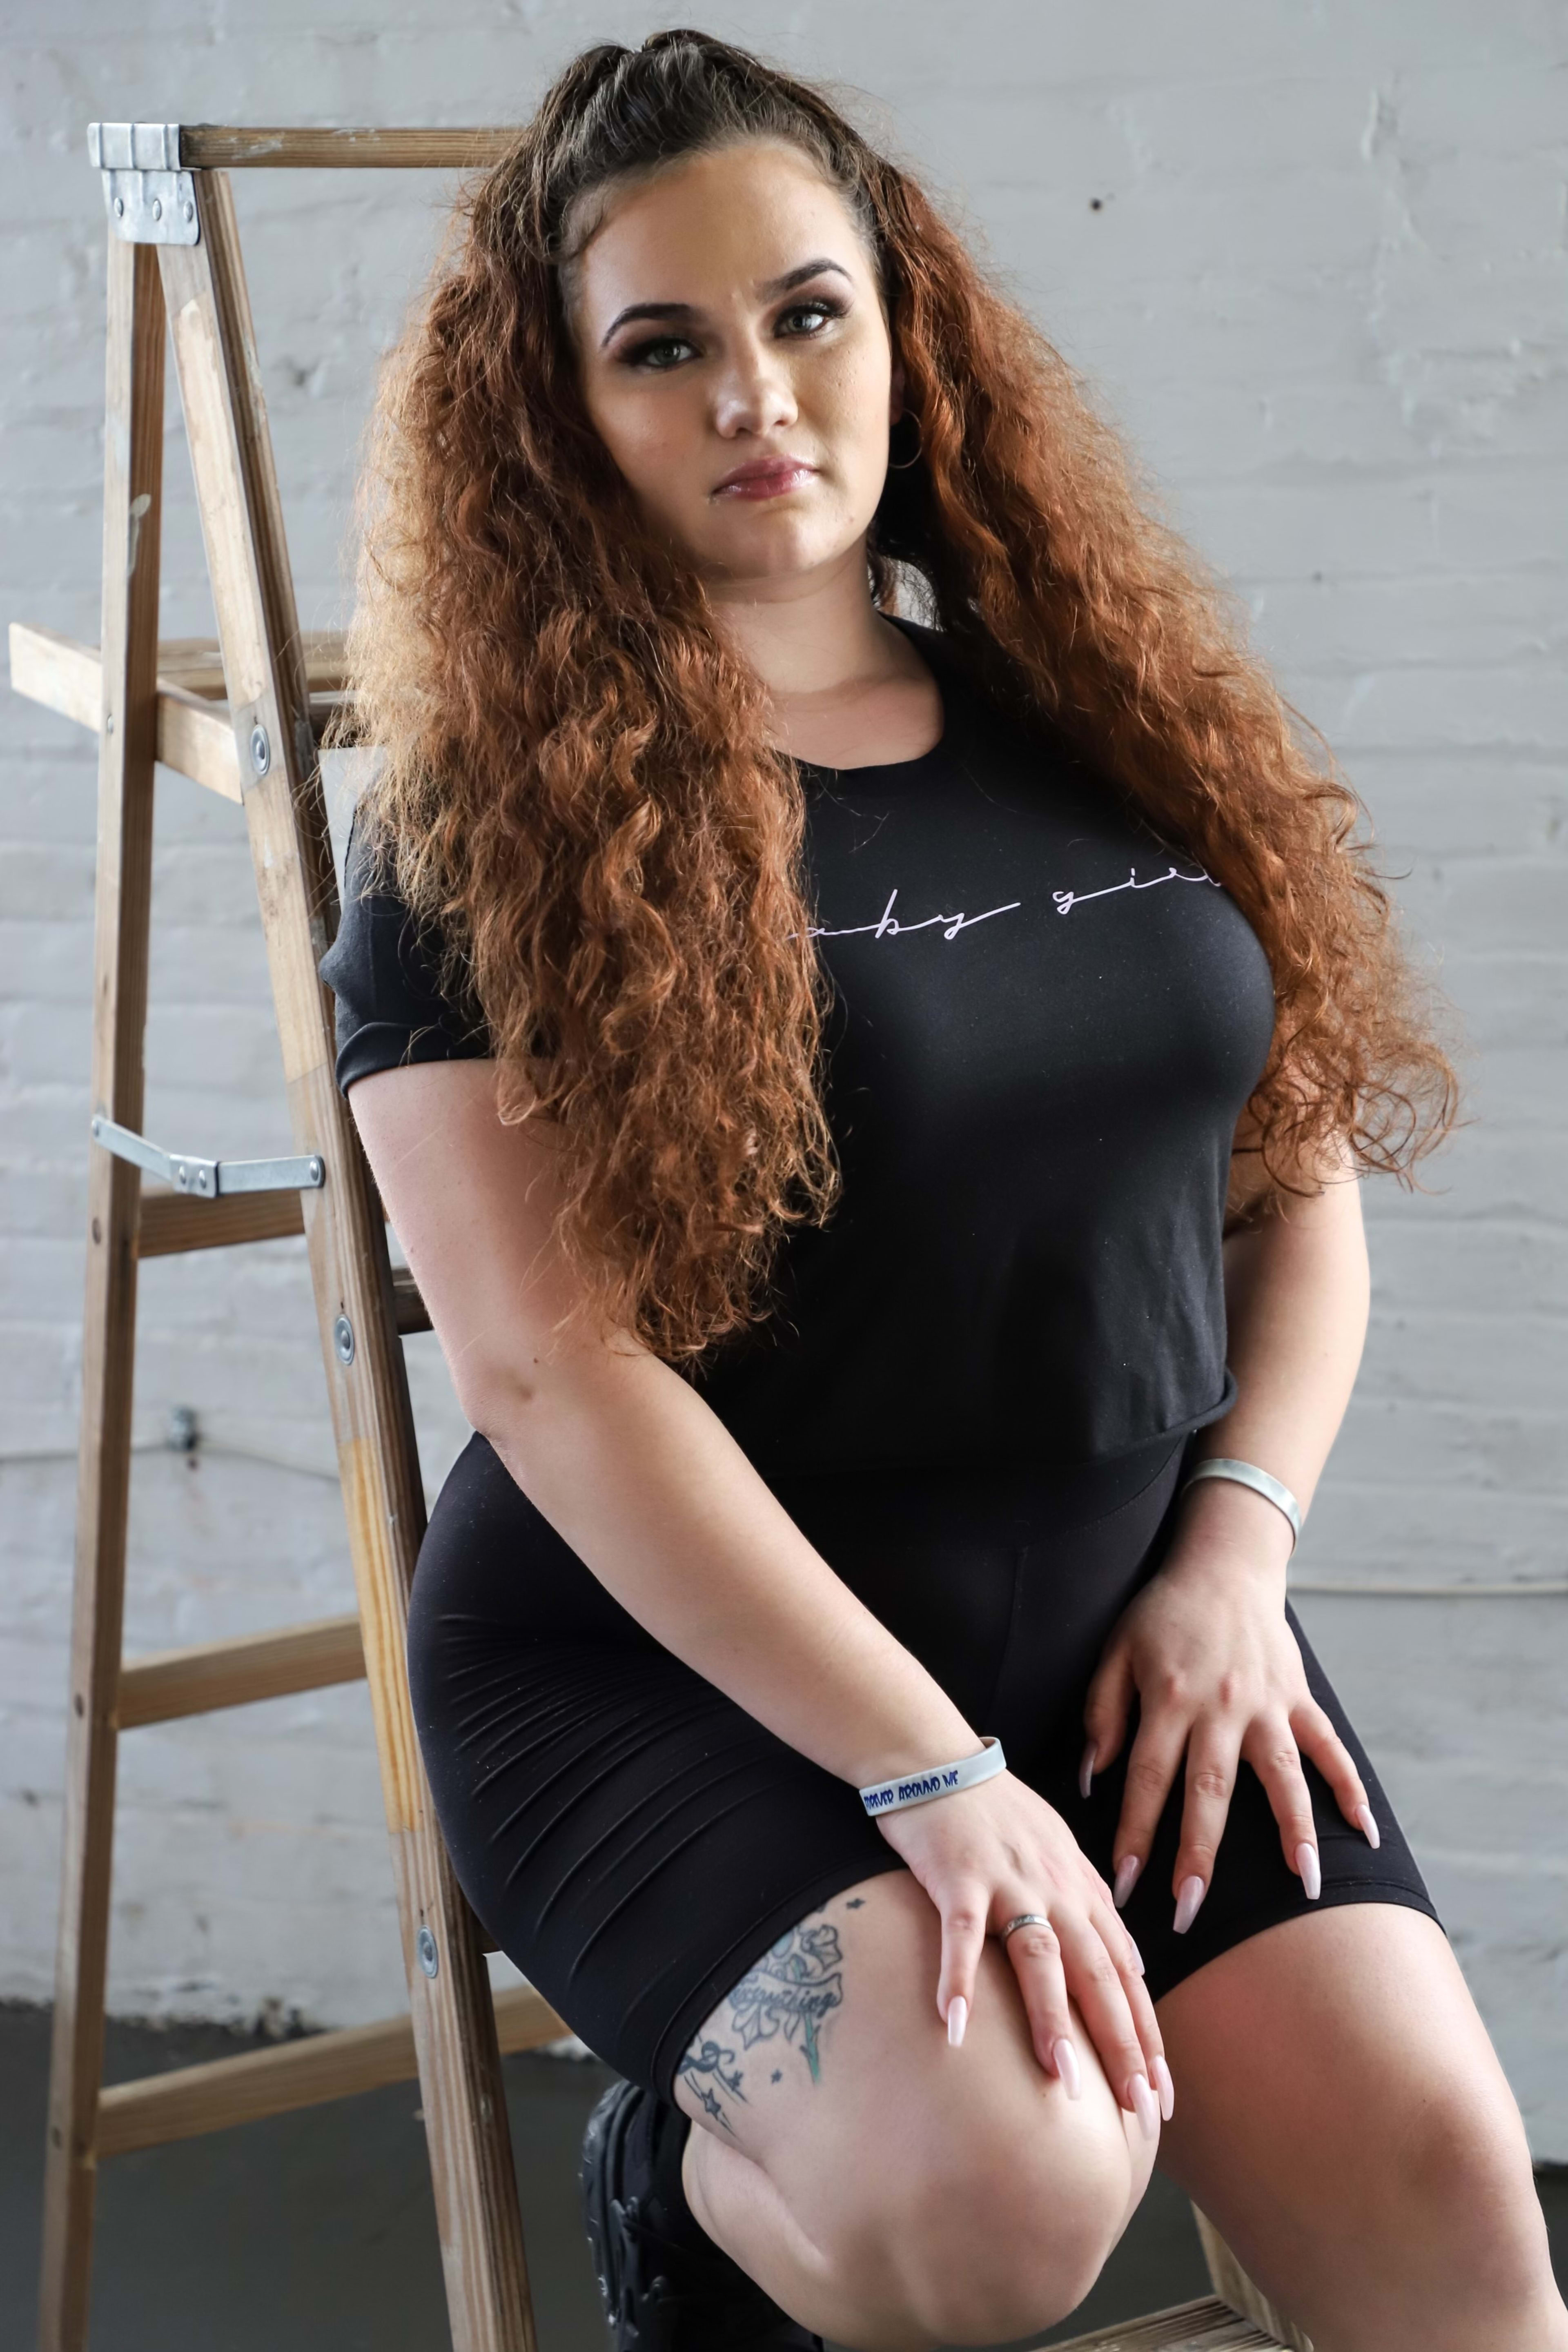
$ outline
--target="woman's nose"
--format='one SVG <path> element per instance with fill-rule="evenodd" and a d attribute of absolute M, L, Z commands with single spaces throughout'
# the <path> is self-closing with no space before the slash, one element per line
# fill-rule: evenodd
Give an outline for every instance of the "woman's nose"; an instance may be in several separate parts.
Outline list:
<path fill-rule="evenodd" d="M 760 343 L 738 349 L 721 374 L 714 389 L 714 418 L 718 430 L 728 436 L 747 432 L 759 435 L 789 427 L 799 413 L 788 375 L 772 347 Z"/>

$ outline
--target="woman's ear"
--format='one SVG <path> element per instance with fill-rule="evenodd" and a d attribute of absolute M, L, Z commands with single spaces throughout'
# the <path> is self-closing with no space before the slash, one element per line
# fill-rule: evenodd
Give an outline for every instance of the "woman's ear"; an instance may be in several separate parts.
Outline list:
<path fill-rule="evenodd" d="M 905 373 L 901 360 L 895 359 L 891 372 L 889 399 L 889 424 L 896 424 L 904 413 L 905 396 Z"/>

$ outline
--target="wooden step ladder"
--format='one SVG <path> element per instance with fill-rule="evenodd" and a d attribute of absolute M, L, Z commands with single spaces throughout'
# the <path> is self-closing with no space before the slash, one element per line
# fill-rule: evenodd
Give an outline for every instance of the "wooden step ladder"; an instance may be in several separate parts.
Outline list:
<path fill-rule="evenodd" d="M 109 214 L 103 593 L 100 647 L 17 623 L 9 631 L 13 688 L 100 733 L 88 1256 L 62 1885 L 47 2160 L 40 2337 L 43 2352 L 81 2352 L 87 2339 L 95 2181 L 99 2159 L 419 2075 L 455 2352 L 533 2352 L 536 2347 L 499 2057 L 570 2031 L 531 1989 L 491 1996 L 481 1937 L 456 1882 L 435 1821 L 412 1720 L 405 1659 L 406 1603 L 426 1516 L 400 1336 L 430 1327 L 410 1276 L 390 1265 L 384 1215 L 335 1079 L 331 1009 L 316 968 L 336 930 L 338 901 L 318 746 L 343 688 L 341 640 L 300 634 L 229 180 L 230 167 L 482 167 L 506 150 L 506 131 L 243 130 L 211 126 L 97 124 L 89 134 Z M 101 2078 L 117 1744 L 122 1729 L 361 1677 L 369 1683 L 410 1996 L 410 2015 L 105 2089 Z M 359 1604 L 354 1615 L 142 1659 L 121 1658 L 138 1262 L 145 1256 L 302 1234 L 306 1236 Z M 252 852 L 289 1107 L 292 1151 L 270 1162 L 164 1150 L 142 1135 L 154 768 L 157 761 L 241 806 Z M 216 643 L 157 642 L 165 336 L 172 340 L 218 628 Z M 1305 2347 L 1267 2307 L 1200 2215 L 1217 2297 L 1078 2341 L 1081 2348 Z"/>

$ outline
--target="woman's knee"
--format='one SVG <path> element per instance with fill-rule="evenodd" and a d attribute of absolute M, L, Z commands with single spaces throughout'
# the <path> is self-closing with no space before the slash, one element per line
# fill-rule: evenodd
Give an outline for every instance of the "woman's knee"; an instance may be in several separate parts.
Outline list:
<path fill-rule="evenodd" d="M 1055 2098 L 1049 2115 L 1010 2126 L 979 2117 L 934 2117 L 920 2141 L 883 2171 L 855 2230 L 863 2248 L 868 2233 L 877 2241 L 878 2270 L 890 2282 L 910 2331 L 950 2344 L 994 2344 L 1027 2336 L 1065 2317 L 1087 2294 L 1147 2184 L 1153 2151 L 1139 2157 L 1108 2097 L 1074 2103 Z"/>
<path fill-rule="evenodd" d="M 1510 2096 L 1488 2098 L 1483 2084 L 1436 2085 L 1403 2132 L 1392 2188 L 1404 2239 L 1426 2248 L 1429 2274 L 1435 2260 L 1461 2291 L 1476 2295 L 1478 2307 L 1494 2313 L 1529 2303 L 1550 2274 L 1549 2249 L 1524 2135 Z"/>

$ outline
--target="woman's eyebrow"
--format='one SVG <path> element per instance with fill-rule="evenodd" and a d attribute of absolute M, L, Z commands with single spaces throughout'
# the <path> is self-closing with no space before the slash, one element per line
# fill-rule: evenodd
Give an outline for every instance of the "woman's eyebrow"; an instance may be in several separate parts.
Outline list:
<path fill-rule="evenodd" d="M 820 257 L 804 264 L 761 286 L 758 290 L 763 299 L 770 299 L 793 289 L 814 277 L 826 272 L 835 273 L 849 280 L 850 273 L 839 264 L 828 257 Z"/>
<path fill-rule="evenodd" d="M 689 320 L 698 315 L 697 306 L 679 301 L 652 301 L 626 306 L 616 314 L 602 335 L 600 349 L 604 348 L 621 327 L 635 320 Z M 850 273 L 830 257 L 817 257 L 761 285 L 757 289 L 761 299 L 773 299 L 821 274 L 831 272 L 848 279 Z"/>

